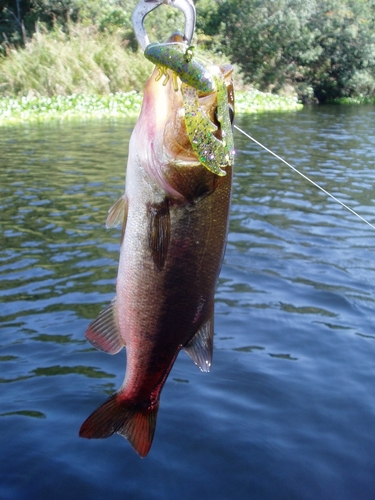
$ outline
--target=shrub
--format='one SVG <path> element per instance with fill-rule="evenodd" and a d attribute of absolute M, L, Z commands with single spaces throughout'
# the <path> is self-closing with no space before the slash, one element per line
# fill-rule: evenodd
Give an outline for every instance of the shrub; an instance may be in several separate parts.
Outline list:
<path fill-rule="evenodd" d="M 375 4 L 373 0 L 220 0 L 207 18 L 199 21 L 201 28 L 209 33 L 218 33 L 220 43 L 215 42 L 211 47 L 222 50 L 239 65 L 247 81 L 262 90 L 279 91 L 284 85 L 292 85 L 303 99 L 308 100 L 311 94 L 320 102 L 353 95 L 357 92 L 372 91 L 372 81 L 375 77 Z M 358 75 L 366 75 L 366 84 L 361 87 L 362 91 L 357 90 L 354 85 L 359 83 Z M 207 10 L 209 0 L 198 0 L 198 5 Z"/>

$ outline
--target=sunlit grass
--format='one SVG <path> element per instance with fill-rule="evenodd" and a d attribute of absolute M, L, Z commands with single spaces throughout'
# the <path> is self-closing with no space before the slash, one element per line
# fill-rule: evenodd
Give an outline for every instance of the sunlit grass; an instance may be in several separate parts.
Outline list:
<path fill-rule="evenodd" d="M 127 42 L 121 38 L 120 32 L 111 34 L 98 32 L 94 27 L 82 27 L 74 25 L 67 34 L 57 27 L 51 32 L 36 32 L 24 48 L 7 47 L 7 53 L 5 57 L 0 57 L 0 96 L 6 97 L 21 96 L 33 97 L 81 94 L 96 94 L 101 95 L 120 92 L 128 92 L 132 90 L 141 91 L 143 84 L 151 70 L 152 64 L 146 60 L 141 52 L 134 52 L 127 48 Z"/>

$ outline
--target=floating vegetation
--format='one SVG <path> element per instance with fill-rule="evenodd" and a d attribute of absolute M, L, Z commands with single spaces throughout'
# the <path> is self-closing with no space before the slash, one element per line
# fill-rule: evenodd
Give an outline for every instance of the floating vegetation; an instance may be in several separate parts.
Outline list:
<path fill-rule="evenodd" d="M 82 119 L 97 119 L 117 117 L 136 117 L 139 113 L 142 101 L 142 94 L 135 91 L 129 92 L 119 92 L 114 94 L 98 95 L 77 95 L 63 96 L 57 95 L 50 97 L 6 97 L 0 98 L 0 126 L 28 122 L 35 122 L 51 120 Z M 236 93 L 236 114 L 253 113 L 268 111 L 289 111 L 303 108 L 296 98 L 284 97 L 252 90 L 250 91 L 240 91 Z"/>
<path fill-rule="evenodd" d="M 242 91 L 236 93 L 236 97 L 235 104 L 236 114 L 256 113 L 268 111 L 290 111 L 302 109 L 303 105 L 298 101 L 297 97 L 291 97 L 281 96 L 274 94 L 261 92 L 254 89 L 246 92 Z"/>
<path fill-rule="evenodd" d="M 142 97 L 139 93 L 132 91 L 132 92 L 103 95 L 79 95 L 30 98 L 26 97 L 16 98 L 5 97 L 0 99 L 0 125 L 7 125 L 15 123 L 44 121 L 49 120 L 82 119 L 94 118 L 98 119 L 112 117 L 134 117 L 139 113 Z"/>
<path fill-rule="evenodd" d="M 337 98 L 331 101 L 328 102 L 331 104 L 357 104 L 355 105 L 362 104 L 375 104 L 375 96 L 370 97 L 366 97 L 358 96 L 356 97 L 347 97 Z"/>

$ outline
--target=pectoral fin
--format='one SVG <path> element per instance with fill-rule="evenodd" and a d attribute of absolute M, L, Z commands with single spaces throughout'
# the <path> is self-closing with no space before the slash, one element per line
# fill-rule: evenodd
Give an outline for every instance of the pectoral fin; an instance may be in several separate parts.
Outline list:
<path fill-rule="evenodd" d="M 170 216 L 168 199 L 166 199 L 162 202 L 149 205 L 149 230 L 148 241 L 154 263 L 159 271 L 163 269 L 167 255 L 170 238 Z"/>
<path fill-rule="evenodd" d="M 212 312 L 209 317 L 209 318 L 198 331 L 191 341 L 183 348 L 202 372 L 209 372 L 212 364 L 213 342 L 213 307 Z"/>
<path fill-rule="evenodd" d="M 85 335 L 88 341 L 96 348 L 110 354 L 117 354 L 125 345 L 119 331 L 116 310 L 116 298 L 114 298 L 108 306 L 100 312 L 99 316 L 90 324 L 86 331 Z"/>
<path fill-rule="evenodd" d="M 109 228 L 117 227 L 121 225 L 123 226 L 123 231 L 126 224 L 127 215 L 128 209 L 128 198 L 124 195 L 118 199 L 113 206 L 109 209 L 107 218 L 106 223 L 106 227 Z"/>

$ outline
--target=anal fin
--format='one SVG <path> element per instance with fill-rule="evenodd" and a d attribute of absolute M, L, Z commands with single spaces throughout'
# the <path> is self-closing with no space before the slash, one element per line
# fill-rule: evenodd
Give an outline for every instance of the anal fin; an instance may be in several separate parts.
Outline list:
<path fill-rule="evenodd" d="M 118 326 L 116 308 L 116 298 L 114 298 L 108 306 L 100 312 L 99 316 L 90 324 L 85 333 L 86 338 L 93 346 L 102 351 L 112 354 L 118 353 L 125 345 L 120 333 Z"/>
<path fill-rule="evenodd" d="M 187 353 L 202 372 L 209 372 L 212 364 L 213 344 L 214 325 L 213 318 L 213 306 L 209 317 L 192 339 L 184 348 Z"/>

